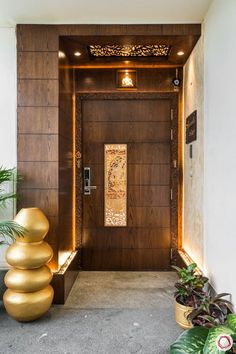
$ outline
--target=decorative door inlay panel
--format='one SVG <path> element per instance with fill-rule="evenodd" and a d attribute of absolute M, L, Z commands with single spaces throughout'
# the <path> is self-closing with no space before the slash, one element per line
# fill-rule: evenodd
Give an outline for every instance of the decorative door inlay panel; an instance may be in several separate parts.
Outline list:
<path fill-rule="evenodd" d="M 105 144 L 104 147 L 104 226 L 109 227 L 120 227 L 127 226 L 127 144 Z"/>

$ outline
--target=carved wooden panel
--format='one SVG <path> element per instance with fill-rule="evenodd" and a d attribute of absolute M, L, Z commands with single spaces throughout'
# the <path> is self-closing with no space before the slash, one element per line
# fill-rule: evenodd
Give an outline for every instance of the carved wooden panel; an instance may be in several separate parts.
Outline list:
<path fill-rule="evenodd" d="M 105 144 L 104 147 L 104 211 L 104 226 L 109 226 L 118 227 L 127 225 L 127 144 Z"/>

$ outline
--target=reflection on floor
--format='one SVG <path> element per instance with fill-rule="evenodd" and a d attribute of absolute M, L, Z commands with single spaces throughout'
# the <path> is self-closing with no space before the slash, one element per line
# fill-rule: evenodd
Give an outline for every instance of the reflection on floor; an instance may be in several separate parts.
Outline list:
<path fill-rule="evenodd" d="M 81 272 L 64 307 L 55 305 L 46 316 L 38 321 L 27 324 L 20 324 L 9 318 L 3 309 L 0 310 L 0 340 L 1 344 L 0 353 L 35 354 L 40 353 L 63 354 L 127 354 L 131 353 L 154 354 L 169 354 L 169 344 L 182 332 L 175 323 L 174 318 L 173 284 L 176 279 L 175 273 L 171 272 Z"/>

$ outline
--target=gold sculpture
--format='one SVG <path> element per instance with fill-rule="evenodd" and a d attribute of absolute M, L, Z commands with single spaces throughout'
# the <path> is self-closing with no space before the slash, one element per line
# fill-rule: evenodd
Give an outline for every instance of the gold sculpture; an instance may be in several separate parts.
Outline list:
<path fill-rule="evenodd" d="M 17 237 L 16 242 L 9 247 L 6 253 L 6 260 L 13 268 L 9 270 L 5 277 L 5 283 L 8 288 L 5 293 L 3 299 L 5 307 L 9 315 L 19 321 L 27 322 L 32 321 L 42 316 L 49 308 L 52 302 L 54 293 L 52 288 L 49 284 L 52 278 L 52 272 L 46 264 L 52 257 L 53 253 L 51 247 L 43 240 L 49 229 L 49 223 L 46 217 L 40 209 L 36 208 L 26 208 L 19 211 L 14 220 L 20 225 L 24 227 L 27 231 L 24 237 Z"/>

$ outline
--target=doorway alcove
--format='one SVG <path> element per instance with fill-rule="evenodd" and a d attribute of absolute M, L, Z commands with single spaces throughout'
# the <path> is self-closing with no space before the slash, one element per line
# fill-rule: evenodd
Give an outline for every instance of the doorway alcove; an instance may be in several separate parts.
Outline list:
<path fill-rule="evenodd" d="M 81 216 L 82 211 L 79 207 L 78 186 L 82 181 L 77 172 L 79 139 L 80 135 L 78 124 L 76 120 L 76 95 L 95 92 L 117 92 L 114 72 L 119 68 L 131 68 L 137 70 L 140 92 L 173 92 L 172 80 L 175 76 L 177 67 L 181 78 L 182 68 L 201 34 L 201 25 L 194 25 L 17 25 L 17 52 L 18 58 L 17 73 L 18 97 L 17 101 L 18 109 L 18 169 L 24 179 L 19 188 L 20 199 L 17 208 L 36 206 L 40 207 L 50 220 L 50 231 L 46 239 L 53 248 L 54 256 L 51 266 L 54 272 L 55 303 L 64 303 L 78 272 L 81 246 Z M 154 58 L 134 60 L 106 59 L 92 60 L 88 57 L 78 59 L 74 55 L 75 50 L 82 50 L 90 44 L 101 44 L 120 43 L 150 44 L 163 42 L 170 45 L 170 54 L 167 60 L 158 60 Z M 178 145 L 178 155 L 179 183 L 178 187 L 179 215 L 181 216 L 181 144 Z M 179 122 L 181 122 L 181 88 L 178 95 L 179 103 Z M 181 244 L 181 217 L 178 217 L 179 244 Z M 64 52 L 67 57 L 58 59 L 58 52 Z M 145 87 L 145 70 L 149 70 L 148 80 Z M 87 82 L 88 72 L 92 73 L 93 81 Z M 177 133 L 180 143 L 182 138 L 180 127 Z M 177 57 L 178 50 L 183 50 L 185 54 Z M 76 183 L 77 185 L 77 205 L 76 202 Z M 113 79 L 109 78 L 111 74 Z"/>

